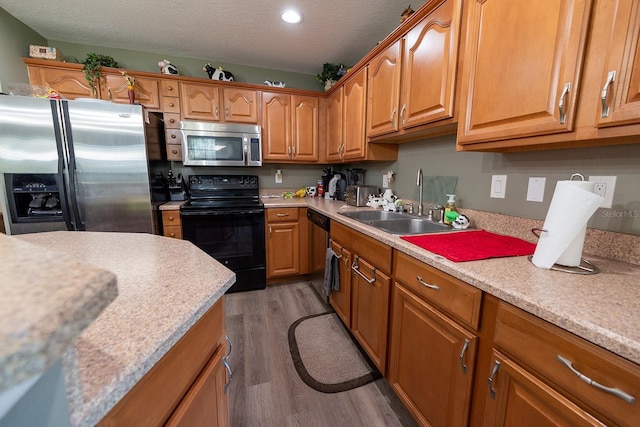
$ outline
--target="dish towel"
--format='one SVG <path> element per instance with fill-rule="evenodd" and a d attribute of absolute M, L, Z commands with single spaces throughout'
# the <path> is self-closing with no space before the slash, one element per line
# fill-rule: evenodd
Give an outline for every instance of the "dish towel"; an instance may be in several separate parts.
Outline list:
<path fill-rule="evenodd" d="M 326 256 L 324 277 L 323 284 L 323 291 L 327 297 L 330 295 L 331 291 L 339 291 L 340 289 L 339 264 L 338 265 L 339 260 L 334 251 L 329 247 L 328 247 L 326 251 Z"/>
<path fill-rule="evenodd" d="M 429 251 L 443 256 L 451 261 L 458 262 L 478 260 L 499 257 L 530 255 L 534 253 L 536 244 L 514 237 L 488 232 L 484 230 L 469 230 L 449 233 L 413 236 L 401 236 L 402 239 Z"/>

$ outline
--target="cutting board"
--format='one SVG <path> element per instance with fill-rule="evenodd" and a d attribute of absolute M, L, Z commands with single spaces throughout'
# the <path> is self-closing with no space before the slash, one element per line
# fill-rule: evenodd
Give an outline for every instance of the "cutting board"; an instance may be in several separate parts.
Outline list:
<path fill-rule="evenodd" d="M 447 233 L 409 236 L 401 236 L 402 239 L 429 251 L 440 255 L 452 261 L 457 262 L 469 261 L 500 257 L 520 256 L 533 254 L 537 245 L 515 237 L 493 233 L 483 230 L 469 230 L 465 231 Z"/>

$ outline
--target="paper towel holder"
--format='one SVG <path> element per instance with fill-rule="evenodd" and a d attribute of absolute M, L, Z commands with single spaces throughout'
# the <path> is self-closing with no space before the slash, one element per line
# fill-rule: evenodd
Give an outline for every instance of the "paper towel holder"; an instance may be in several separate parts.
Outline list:
<path fill-rule="evenodd" d="M 552 270 L 575 274 L 590 275 L 599 273 L 599 268 L 587 260 L 581 257 L 581 263 L 577 266 L 566 266 L 555 264 L 550 268 Z M 531 231 L 538 239 L 540 237 L 540 233 L 549 231 L 541 228 L 532 228 Z M 532 262 L 533 255 L 528 255 L 528 260 Z"/>

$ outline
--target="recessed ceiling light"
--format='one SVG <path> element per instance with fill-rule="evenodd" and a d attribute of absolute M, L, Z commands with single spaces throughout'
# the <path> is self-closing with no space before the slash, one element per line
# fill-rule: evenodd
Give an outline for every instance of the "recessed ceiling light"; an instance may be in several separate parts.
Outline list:
<path fill-rule="evenodd" d="M 287 9 L 282 12 L 281 17 L 283 21 L 294 24 L 302 21 L 302 14 L 299 12 L 295 10 L 291 9 Z"/>

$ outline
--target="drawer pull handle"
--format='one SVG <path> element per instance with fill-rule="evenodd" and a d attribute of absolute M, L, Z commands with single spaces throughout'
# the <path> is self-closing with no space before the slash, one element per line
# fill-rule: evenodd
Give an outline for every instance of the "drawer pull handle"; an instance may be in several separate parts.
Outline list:
<path fill-rule="evenodd" d="M 439 291 L 440 289 L 440 287 L 436 285 L 434 285 L 424 282 L 421 276 L 416 276 L 417 279 L 420 284 L 434 290 Z"/>
<path fill-rule="evenodd" d="M 495 389 L 493 387 L 493 383 L 495 376 L 497 373 L 500 367 L 501 363 L 497 360 L 496 360 L 492 369 L 490 375 L 488 379 L 488 385 L 491 399 L 495 399 L 496 393 Z"/>
<path fill-rule="evenodd" d="M 557 359 L 574 373 L 580 379 L 586 383 L 598 389 L 606 392 L 624 400 L 628 403 L 633 405 L 635 402 L 635 397 L 630 395 L 616 387 L 607 387 L 602 385 L 586 376 L 573 367 L 572 362 L 563 356 L 557 355 Z"/>
<path fill-rule="evenodd" d="M 225 367 L 228 373 L 228 380 L 226 384 L 224 386 L 224 394 L 226 394 L 227 390 L 231 383 L 233 375 L 230 365 L 229 365 L 226 357 L 225 356 L 222 360 L 223 367 L 224 366 Z"/>
<path fill-rule="evenodd" d="M 343 252 L 343 248 L 341 246 L 340 251 L 340 253 L 339 254 L 335 253 L 335 257 L 339 260 L 343 258 L 344 254 Z"/>
<path fill-rule="evenodd" d="M 226 355 L 225 358 L 229 358 L 229 355 L 230 357 L 232 351 L 233 345 L 232 341 L 231 341 L 229 336 L 225 334 L 225 338 L 228 344 L 228 350 Z"/>
<path fill-rule="evenodd" d="M 468 349 L 470 343 L 469 339 L 465 339 L 461 352 L 459 356 L 459 360 L 462 371 L 465 375 L 467 372 L 467 368 L 464 362 L 465 355 Z"/>
<path fill-rule="evenodd" d="M 286 217 L 290 215 L 287 213 L 277 213 L 277 216 L 280 217 Z"/>
<path fill-rule="evenodd" d="M 601 118 L 607 118 L 609 115 L 610 109 L 607 103 L 609 88 L 614 81 L 616 74 L 616 70 L 608 72 L 607 79 L 602 90 L 601 95 L 602 109 L 601 114 Z"/>
<path fill-rule="evenodd" d="M 565 124 L 566 121 L 565 102 L 568 92 L 569 94 L 571 84 L 569 83 L 565 83 L 563 90 L 560 96 L 558 104 L 559 114 L 559 120 L 560 124 Z"/>
<path fill-rule="evenodd" d="M 356 256 L 353 263 L 351 267 L 354 272 L 355 272 L 364 279 L 367 283 L 372 284 L 376 281 L 376 269 L 374 268 L 373 267 L 372 272 L 373 278 L 369 278 L 364 275 L 359 269 L 359 265 L 358 263 L 359 257 Z"/>

